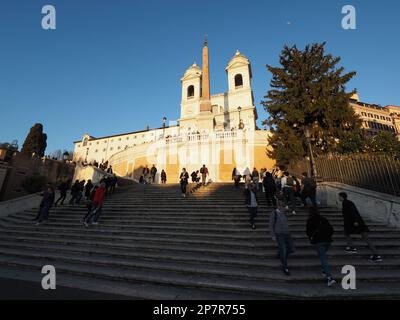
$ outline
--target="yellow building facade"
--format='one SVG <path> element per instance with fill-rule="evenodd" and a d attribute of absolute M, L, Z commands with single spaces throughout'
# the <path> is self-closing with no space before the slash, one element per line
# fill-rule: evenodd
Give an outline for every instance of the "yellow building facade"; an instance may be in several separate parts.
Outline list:
<path fill-rule="evenodd" d="M 362 128 L 367 136 L 373 136 L 377 135 L 380 131 L 389 132 L 397 136 L 400 141 L 400 106 L 387 106 L 383 107 L 375 104 L 371 104 L 365 103 L 360 101 L 358 95 L 354 95 L 351 100 L 350 104 L 357 115 L 359 116 L 362 121 Z"/>
<path fill-rule="evenodd" d="M 210 175 L 209 179 L 218 182 L 224 182 L 231 181 L 234 167 L 243 174 L 251 172 L 254 167 L 272 169 L 276 163 L 267 157 L 268 139 L 269 131 L 258 130 L 256 123 L 258 116 L 254 101 L 251 83 L 252 75 L 251 65 L 249 59 L 238 51 L 233 56 L 225 68 L 228 85 L 228 91 L 224 93 L 211 95 L 210 90 L 209 61 L 209 51 L 207 41 L 205 41 L 202 53 L 202 68 L 194 64 L 187 69 L 182 78 L 181 116 L 174 125 L 99 138 L 85 134 L 81 141 L 75 141 L 74 160 L 91 163 L 95 161 L 99 163 L 108 162 L 119 176 L 130 178 L 135 180 L 139 179 L 145 166 L 151 167 L 154 163 L 158 170 L 156 182 L 160 180 L 159 175 L 162 169 L 166 171 L 168 183 L 177 183 L 182 168 L 186 168 L 189 173 L 199 169 L 204 164 L 208 167 Z"/>

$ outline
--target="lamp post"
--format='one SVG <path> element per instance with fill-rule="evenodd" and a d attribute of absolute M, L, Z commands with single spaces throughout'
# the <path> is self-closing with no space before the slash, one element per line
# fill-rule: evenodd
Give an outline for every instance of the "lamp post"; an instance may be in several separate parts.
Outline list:
<path fill-rule="evenodd" d="M 241 113 L 242 109 L 240 106 L 237 108 L 239 115 L 239 121 L 238 128 L 241 129 L 243 128 L 242 120 L 241 119 Z"/>
<path fill-rule="evenodd" d="M 317 176 L 317 172 L 315 164 L 314 157 L 312 149 L 311 140 L 311 131 L 309 127 L 306 127 L 304 131 L 308 146 L 309 150 L 310 157 L 311 173 L 312 178 L 314 178 L 314 180 Z"/>
<path fill-rule="evenodd" d="M 167 118 L 164 116 L 162 120 L 163 122 L 163 136 L 162 136 L 164 140 L 165 136 L 165 131 Z"/>

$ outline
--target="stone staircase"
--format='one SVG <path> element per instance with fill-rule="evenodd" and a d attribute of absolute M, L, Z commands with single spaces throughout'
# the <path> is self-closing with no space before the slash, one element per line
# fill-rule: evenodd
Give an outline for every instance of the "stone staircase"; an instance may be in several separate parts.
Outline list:
<path fill-rule="evenodd" d="M 40 272 L 43 265 L 54 265 L 57 272 L 57 285 L 122 296 L 132 299 L 353 299 L 366 298 L 373 299 L 400 298 L 400 235 L 398 230 L 376 223 L 369 222 L 371 236 L 384 259 L 383 263 L 375 264 L 368 262 L 369 252 L 364 243 L 358 243 L 359 254 L 349 256 L 343 250 L 345 246 L 341 215 L 335 208 L 320 208 L 323 213 L 335 227 L 334 243 L 330 253 L 330 261 L 339 284 L 332 288 L 327 288 L 324 283 L 318 258 L 305 236 L 305 225 L 307 214 L 301 207 L 296 215 L 289 215 L 289 222 L 296 245 L 296 253 L 289 258 L 289 265 L 292 275 L 288 277 L 282 274 L 276 246 L 270 238 L 267 226 L 269 214 L 273 208 L 267 206 L 264 197 L 260 195 L 261 204 L 256 230 L 251 230 L 241 188 L 236 190 L 232 184 L 211 184 L 197 190 L 187 198 L 182 197 L 178 186 L 164 186 L 136 185 L 123 187 L 113 196 L 107 199 L 99 225 L 85 229 L 82 225 L 81 220 L 86 210 L 84 206 L 64 206 L 53 209 L 48 223 L 34 227 L 32 220 L 36 214 L 36 210 L 31 210 L 0 219 L 0 276 L 39 282 L 43 276 Z M 357 271 L 357 290 L 343 290 L 340 283 L 342 266 L 349 264 L 355 266 Z"/>

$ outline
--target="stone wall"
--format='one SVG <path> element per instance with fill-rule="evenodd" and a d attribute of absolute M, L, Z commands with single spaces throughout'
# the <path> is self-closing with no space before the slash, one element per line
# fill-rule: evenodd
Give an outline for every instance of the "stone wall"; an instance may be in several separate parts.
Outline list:
<path fill-rule="evenodd" d="M 87 166 L 77 165 L 75 171 L 73 181 L 80 180 L 78 181 L 86 180 L 84 181 L 92 180 L 92 183 L 96 185 L 100 182 L 100 180 L 107 176 L 109 176 L 109 174 L 98 168 L 91 166 Z"/>
<path fill-rule="evenodd" d="M 40 175 L 46 177 L 47 181 L 53 183 L 65 179 L 72 179 L 74 171 L 74 165 L 58 161 L 47 159 L 29 157 L 21 153 L 17 153 L 12 158 L 8 164 L 7 172 L 1 189 L 0 190 L 0 201 L 8 200 L 28 195 L 23 189 L 22 186 L 23 181 L 28 177 L 35 175 Z"/>
<path fill-rule="evenodd" d="M 400 197 L 398 197 L 386 194 L 334 182 L 325 182 L 318 185 L 318 197 L 321 205 L 341 208 L 341 203 L 339 202 L 338 195 L 341 192 L 345 192 L 348 194 L 348 198 L 356 204 L 360 213 L 364 218 L 400 228 Z"/>
<path fill-rule="evenodd" d="M 270 170 L 275 166 L 275 161 L 269 158 L 266 153 L 268 146 L 268 132 L 258 130 L 253 132 L 244 132 L 244 131 L 216 133 L 212 135 L 195 135 L 187 137 L 179 137 L 166 141 L 159 141 L 155 143 L 145 144 L 124 150 L 109 159 L 109 163 L 119 176 L 128 178 L 138 181 L 142 172 L 143 168 L 147 165 L 150 169 L 153 164 L 158 168 L 156 182 L 159 181 L 159 175 L 163 168 L 167 174 L 167 183 L 177 183 L 182 168 L 186 168 L 190 175 L 191 171 L 199 170 L 204 163 L 208 167 L 210 175 L 208 178 L 215 182 L 230 182 L 234 166 L 242 173 L 250 171 L 255 167 L 259 170 L 264 167 Z"/>

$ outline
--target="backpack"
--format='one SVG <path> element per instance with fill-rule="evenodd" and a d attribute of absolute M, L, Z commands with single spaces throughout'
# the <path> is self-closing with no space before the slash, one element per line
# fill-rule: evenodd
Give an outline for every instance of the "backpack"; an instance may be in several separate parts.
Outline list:
<path fill-rule="evenodd" d="M 311 240 L 314 240 L 315 236 L 320 232 L 324 233 L 324 234 L 330 238 L 332 238 L 333 234 L 334 234 L 334 230 L 332 226 L 329 222 L 325 217 L 320 217 L 320 221 L 319 225 L 312 236 L 311 235 Z"/>
<path fill-rule="evenodd" d="M 316 183 L 314 179 L 310 178 L 306 178 L 303 183 L 304 185 L 304 189 L 306 192 L 310 192 L 316 189 Z"/>
<path fill-rule="evenodd" d="M 206 172 L 203 171 L 205 171 L 203 167 L 200 169 L 200 173 L 202 174 Z"/>

